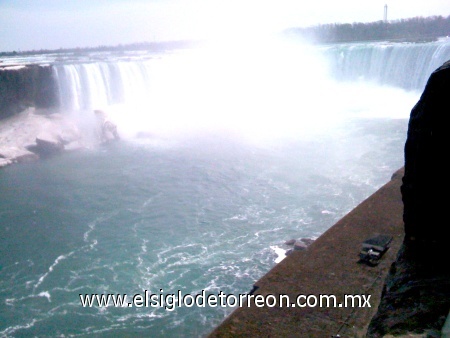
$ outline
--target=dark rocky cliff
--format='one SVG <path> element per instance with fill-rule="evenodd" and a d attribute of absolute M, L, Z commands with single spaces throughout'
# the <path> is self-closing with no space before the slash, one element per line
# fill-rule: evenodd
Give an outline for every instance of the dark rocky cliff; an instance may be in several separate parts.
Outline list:
<path fill-rule="evenodd" d="M 13 115 L 31 106 L 38 108 L 49 108 L 58 106 L 57 84 L 52 72 L 51 66 L 31 65 L 26 66 L 8 67 L 0 67 L 0 119 Z"/>
<path fill-rule="evenodd" d="M 422 333 L 432 337 L 438 337 L 450 308 L 450 269 L 448 245 L 448 232 L 449 222 L 447 213 L 450 203 L 449 190 L 450 184 L 448 162 L 448 155 L 450 151 L 450 136 L 448 132 L 450 117 L 450 60 L 431 74 L 422 96 L 411 112 L 405 149 L 405 172 L 401 189 L 404 206 L 403 218 L 405 227 L 405 239 L 396 261 L 392 266 L 384 286 L 382 298 L 377 314 L 373 318 L 368 331 L 368 337 L 381 337 L 386 334 Z"/>

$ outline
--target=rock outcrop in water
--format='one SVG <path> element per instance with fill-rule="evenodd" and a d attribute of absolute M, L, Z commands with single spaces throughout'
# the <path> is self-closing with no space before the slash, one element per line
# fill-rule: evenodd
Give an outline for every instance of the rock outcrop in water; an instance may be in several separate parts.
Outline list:
<path fill-rule="evenodd" d="M 450 103 L 448 99 L 450 91 L 450 60 L 431 74 L 422 96 L 411 112 L 405 149 L 405 172 L 401 189 L 404 208 L 405 239 L 396 261 L 393 265 L 386 280 L 380 305 L 377 313 L 372 320 L 368 330 L 368 337 L 381 337 L 387 334 L 423 333 L 432 337 L 438 337 L 450 307 L 450 270 L 447 229 L 449 223 L 447 211 L 450 202 L 449 193 L 450 183 L 447 157 L 450 152 L 450 136 L 447 131 L 450 126 Z"/>
<path fill-rule="evenodd" d="M 44 108 L 56 107 L 58 105 L 57 88 L 57 84 L 53 75 L 52 66 L 30 65 L 24 66 L 16 66 L 0 67 L 0 119 L 16 114 L 29 107 Z"/>
<path fill-rule="evenodd" d="M 37 114 L 34 108 L 30 108 L 22 112 L 13 116 L 3 119 L 0 124 L 0 167 L 6 166 L 15 163 L 34 160 L 60 152 L 64 150 L 72 150 L 86 147 L 86 139 L 70 118 L 61 114 Z"/>

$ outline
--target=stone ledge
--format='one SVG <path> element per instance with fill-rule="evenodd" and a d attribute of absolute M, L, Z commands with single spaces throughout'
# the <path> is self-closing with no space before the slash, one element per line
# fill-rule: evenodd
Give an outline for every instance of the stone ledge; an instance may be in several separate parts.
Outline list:
<path fill-rule="evenodd" d="M 402 243 L 404 234 L 402 217 L 403 207 L 400 190 L 403 168 L 394 174 L 392 180 L 386 184 L 350 212 L 322 235 L 305 251 L 294 251 L 254 284 L 259 287 L 254 294 L 288 294 L 292 300 L 299 294 L 310 295 L 334 295 L 340 299 L 347 294 L 370 294 L 370 308 L 282 308 L 276 307 L 270 308 L 244 307 L 236 309 L 208 337 L 231 337 L 236 335 L 250 337 L 265 336 L 329 337 L 338 334 L 342 337 L 363 337 L 380 301 L 384 281 Z M 390 247 L 377 266 L 372 267 L 358 262 L 362 242 L 367 238 L 378 233 L 388 234 L 394 237 Z"/>

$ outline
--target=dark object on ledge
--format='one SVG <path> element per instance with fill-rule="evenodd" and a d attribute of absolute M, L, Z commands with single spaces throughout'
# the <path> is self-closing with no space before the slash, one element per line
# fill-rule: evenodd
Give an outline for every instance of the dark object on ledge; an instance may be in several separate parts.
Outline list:
<path fill-rule="evenodd" d="M 253 295 L 255 291 L 256 291 L 260 288 L 258 287 L 260 286 L 254 285 L 253 286 L 249 293 L 247 294 L 252 295 Z"/>
<path fill-rule="evenodd" d="M 362 244 L 362 249 L 359 255 L 360 261 L 366 263 L 371 266 L 378 265 L 379 261 L 384 254 L 389 248 L 389 246 L 392 241 L 393 237 L 388 235 L 376 235 L 365 240 Z"/>

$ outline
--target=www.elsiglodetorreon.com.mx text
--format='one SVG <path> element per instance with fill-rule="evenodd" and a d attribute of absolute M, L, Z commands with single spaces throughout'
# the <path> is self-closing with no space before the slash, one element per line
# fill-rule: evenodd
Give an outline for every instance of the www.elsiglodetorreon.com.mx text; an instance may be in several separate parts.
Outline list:
<path fill-rule="evenodd" d="M 358 295 L 345 295 L 340 299 L 334 295 L 308 295 L 300 294 L 294 297 L 283 294 L 274 295 L 248 294 L 226 294 L 221 291 L 217 294 L 207 293 L 203 290 L 199 293 L 194 295 L 190 294 L 184 294 L 179 290 L 175 293 L 163 293 L 163 289 L 159 289 L 159 293 L 152 293 L 146 290 L 141 294 L 136 294 L 129 296 L 126 294 L 79 294 L 81 305 L 84 307 L 140 307 L 163 308 L 169 311 L 173 311 L 176 307 L 242 307 L 278 307 L 303 308 L 308 307 L 312 308 L 316 307 L 339 308 L 366 308 L 371 307 L 370 301 L 371 295 L 362 294 Z"/>

